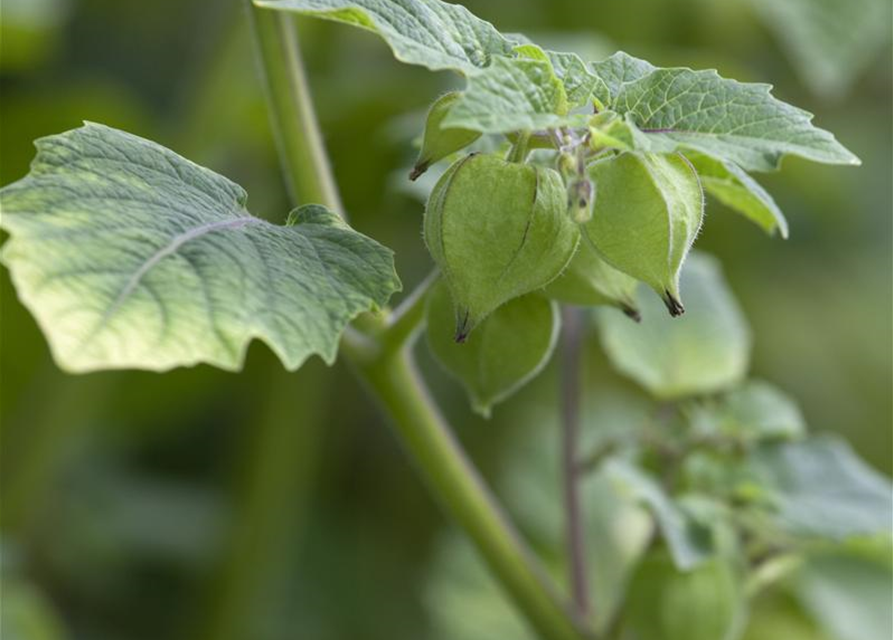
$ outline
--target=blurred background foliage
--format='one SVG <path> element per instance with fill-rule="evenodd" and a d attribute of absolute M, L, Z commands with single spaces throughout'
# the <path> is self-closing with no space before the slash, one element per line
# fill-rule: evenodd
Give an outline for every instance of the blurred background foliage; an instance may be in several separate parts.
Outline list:
<path fill-rule="evenodd" d="M 69 377 L 56 370 L 35 324 L 17 301 L 5 270 L 2 274 L 2 360 L 0 476 L 3 640 L 284 639 L 513 637 L 496 595 L 482 599 L 462 565 L 473 560 L 430 499 L 373 407 L 342 365 L 328 369 L 317 361 L 288 376 L 265 348 L 252 347 L 245 371 L 237 376 L 202 367 L 160 375 L 132 371 Z M 891 66 L 889 1 L 841 0 L 518 0 L 498 3 L 475 0 L 463 4 L 504 31 L 518 31 L 596 59 L 619 48 L 663 66 L 717 67 L 726 77 L 775 83 L 777 97 L 808 109 L 865 163 L 858 171 L 788 160 L 780 173 L 761 178 L 790 219 L 791 240 L 768 239 L 750 223 L 712 202 L 698 247 L 718 255 L 756 335 L 752 371 L 796 396 L 813 431 L 841 432 L 876 469 L 891 473 L 893 266 L 891 262 Z M 25 175 L 36 138 L 96 120 L 155 140 L 245 185 L 255 214 L 282 222 L 288 209 L 240 0 L 2 0 L 0 22 L 0 185 Z M 374 36 L 325 22 L 300 21 L 299 28 L 322 125 L 352 225 L 396 250 L 399 273 L 410 289 L 431 267 L 420 238 L 422 204 L 405 179 L 427 105 L 456 79 L 396 63 Z M 557 377 L 552 367 L 486 421 L 472 414 L 458 385 L 443 376 L 420 345 L 423 367 L 465 445 L 535 541 L 560 525 L 542 460 L 554 444 Z M 812 577 L 811 597 L 794 599 L 786 589 L 770 590 L 754 603 L 748 639 L 851 640 L 854 628 L 807 614 L 825 608 L 835 583 L 833 557 L 824 576 Z M 587 349 L 587 430 L 621 430 L 641 412 L 642 392 L 610 371 L 595 339 Z M 593 541 L 636 529 L 636 514 L 620 513 L 601 487 L 589 487 Z M 624 556 L 595 552 L 607 576 Z M 854 584 L 883 580 L 868 569 Z M 524 467 L 525 451 L 539 459 Z"/>

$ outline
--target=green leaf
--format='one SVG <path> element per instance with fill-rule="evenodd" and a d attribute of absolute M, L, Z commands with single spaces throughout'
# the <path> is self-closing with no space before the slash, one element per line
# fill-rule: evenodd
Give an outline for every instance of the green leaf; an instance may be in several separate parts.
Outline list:
<path fill-rule="evenodd" d="M 696 168 L 704 190 L 729 208 L 742 214 L 762 228 L 770 235 L 778 231 L 783 238 L 788 238 L 788 222 L 770 194 L 763 189 L 758 183 L 743 170 L 732 162 L 717 160 L 703 154 L 690 152 L 685 155 Z"/>
<path fill-rule="evenodd" d="M 445 128 L 441 126 L 446 115 L 460 97 L 459 92 L 449 92 L 437 99 L 428 111 L 421 150 L 409 177 L 414 181 L 426 171 L 430 165 L 466 147 L 474 142 L 481 136 L 480 132 L 459 128 Z"/>
<path fill-rule="evenodd" d="M 784 155 L 789 154 L 824 163 L 859 165 L 859 159 L 837 142 L 832 134 L 811 125 L 812 114 L 776 99 L 770 93 L 772 87 L 766 84 L 744 83 L 720 77 L 715 70 L 696 71 L 686 68 L 660 69 L 619 52 L 607 60 L 594 65 L 594 69 L 611 90 L 610 109 L 624 116 L 642 133 L 639 143 L 642 150 L 665 153 L 681 149 L 693 149 L 719 159 L 732 161 L 747 170 L 775 170 Z"/>
<path fill-rule="evenodd" d="M 51 599 L 35 585 L 22 579 L 10 577 L 8 568 L 4 567 L 3 628 L 3 636 L 15 640 L 64 640 L 69 637 Z"/>
<path fill-rule="evenodd" d="M 891 36 L 890 2 L 886 0 L 785 0 L 751 0 L 770 28 L 774 31 L 791 58 L 797 71 L 813 90 L 825 96 L 840 98 L 868 65 L 878 57 Z"/>
<path fill-rule="evenodd" d="M 691 418 L 692 429 L 701 434 L 716 434 L 729 435 L 751 441 L 786 439 L 794 439 L 804 436 L 806 432 L 806 424 L 797 404 L 774 386 L 762 381 L 750 381 L 743 386 L 715 399 L 698 404 L 693 408 Z"/>
<path fill-rule="evenodd" d="M 463 6 L 434 0 L 254 0 L 255 5 L 272 9 L 289 11 L 345 23 L 372 31 L 384 39 L 399 61 L 424 66 L 432 70 L 448 69 L 467 74 L 488 66 L 495 55 L 511 56 L 513 44 L 496 30 L 491 24 L 476 17 Z"/>
<path fill-rule="evenodd" d="M 836 640 L 889 640 L 893 624 L 893 610 L 890 605 L 893 600 L 893 574 L 889 565 L 890 554 L 886 550 L 884 563 L 852 555 L 835 554 L 810 558 L 798 576 L 795 585 L 797 594 L 805 607 Z"/>
<path fill-rule="evenodd" d="M 607 96 L 607 88 L 602 80 L 590 71 L 579 55 L 572 53 L 567 53 L 544 50 L 530 42 L 514 47 L 517 53 L 527 58 L 543 60 L 550 62 L 555 74 L 562 82 L 567 97 L 568 107 L 573 108 L 588 105 L 595 91 L 596 96 Z"/>
<path fill-rule="evenodd" d="M 774 504 L 774 518 L 781 528 L 791 533 L 806 536 L 834 539 L 890 533 L 893 516 L 890 481 L 875 471 L 855 455 L 847 443 L 835 438 L 823 437 L 804 441 L 763 447 L 754 453 L 751 466 L 761 485 L 767 489 Z"/>
<path fill-rule="evenodd" d="M 582 226 L 584 235 L 613 267 L 651 286 L 664 300 L 672 315 L 678 315 L 683 312 L 679 289 L 679 271 L 700 227 L 703 211 L 703 194 L 696 174 L 686 159 L 679 155 L 665 156 L 627 153 L 591 164 L 588 173 L 596 186 L 598 195 L 591 220 Z"/>
<path fill-rule="evenodd" d="M 682 275 L 682 285 L 686 293 L 688 309 L 683 317 L 674 319 L 667 317 L 654 297 L 639 294 L 638 301 L 643 319 L 640 324 L 632 323 L 615 313 L 603 312 L 598 317 L 602 344 L 614 367 L 640 384 L 658 398 L 669 399 L 714 392 L 728 388 L 742 380 L 747 371 L 751 342 L 750 332 L 742 312 L 723 279 L 718 262 L 712 257 L 696 253 L 689 257 Z"/>
<path fill-rule="evenodd" d="M 321 206 L 306 206 L 291 214 L 288 226 L 278 226 L 249 215 L 245 208 L 246 194 L 241 187 L 153 142 L 101 125 L 88 124 L 81 128 L 37 141 L 38 154 L 27 177 L 1 190 L 2 227 L 12 235 L 2 253 L 19 295 L 44 330 L 58 364 L 71 372 L 121 367 L 162 370 L 204 362 L 232 370 L 239 368 L 252 338 L 264 340 L 291 370 L 315 353 L 330 363 L 334 360 L 340 334 L 351 317 L 384 303 L 400 286 L 389 250 L 353 230 Z"/>
<path fill-rule="evenodd" d="M 585 306 L 604 305 L 614 306 L 620 309 L 628 316 L 634 319 L 639 319 L 639 313 L 636 307 L 635 295 L 638 284 L 637 280 L 615 269 L 602 259 L 590 241 L 584 237 L 571 261 L 563 273 L 546 287 L 544 295 L 565 303 Z"/>
<path fill-rule="evenodd" d="M 685 572 L 695 567 L 712 555 L 714 550 L 711 530 L 692 517 L 675 502 L 671 496 L 667 495 L 658 481 L 636 466 L 621 460 L 610 460 L 605 465 L 605 473 L 611 480 L 630 493 L 632 499 L 643 504 L 652 514 L 672 556 L 674 565 Z"/>
<path fill-rule="evenodd" d="M 604 95 L 603 104 L 608 105 L 613 104 L 625 86 L 642 78 L 658 69 L 646 61 L 634 57 L 621 51 L 614 54 L 604 60 L 592 64 L 595 73 L 603 82 L 608 92 Z"/>
<path fill-rule="evenodd" d="M 489 418 L 492 405 L 509 397 L 539 372 L 549 360 L 557 339 L 559 320 L 557 305 L 536 294 L 515 298 L 492 312 L 462 344 L 455 342 L 455 309 L 448 287 L 440 282 L 430 294 L 427 313 L 427 333 L 428 343 L 437 360 L 467 388 L 474 410 Z"/>
<path fill-rule="evenodd" d="M 603 111 L 590 117 L 588 124 L 592 148 L 599 149 L 604 147 L 627 151 L 631 151 L 637 149 L 637 140 L 645 136 L 623 118 L 612 111 Z"/>
<path fill-rule="evenodd" d="M 535 130 L 584 123 L 585 115 L 567 115 L 569 105 L 564 86 L 548 60 L 525 58 L 509 58 L 497 56 L 489 67 L 468 77 L 468 86 L 457 103 L 450 110 L 443 122 L 444 127 L 463 128 L 488 133 L 506 133 L 519 130 Z"/>

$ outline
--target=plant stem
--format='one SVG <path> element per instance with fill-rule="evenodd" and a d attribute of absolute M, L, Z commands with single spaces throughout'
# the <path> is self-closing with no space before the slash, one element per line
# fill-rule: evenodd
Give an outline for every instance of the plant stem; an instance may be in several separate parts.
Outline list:
<path fill-rule="evenodd" d="M 406 449 L 437 498 L 470 537 L 496 577 L 500 580 L 523 614 L 544 640 L 584 640 L 570 611 L 566 609 L 544 569 L 515 532 L 460 447 L 427 392 L 412 363 L 410 347 L 424 316 L 424 291 L 434 281 L 429 278 L 399 311 L 392 322 L 384 323 L 369 335 L 358 330 L 346 331 L 341 340 L 341 354 L 353 363 L 356 371 L 389 416 Z M 268 96 L 291 192 L 315 195 L 321 202 L 340 213 L 340 205 L 311 103 L 291 22 L 284 16 L 250 6 L 259 57 L 269 86 Z"/>
<path fill-rule="evenodd" d="M 509 523 L 438 411 L 414 368 L 407 344 L 396 350 L 386 350 L 369 362 L 352 356 L 352 349 L 346 343 L 344 352 L 355 364 L 359 374 L 389 417 L 406 450 L 438 500 L 472 540 L 485 561 L 516 603 L 520 611 L 543 638 L 549 640 L 578 640 L 582 637 L 544 570 Z"/>
<path fill-rule="evenodd" d="M 320 203 L 344 218 L 345 214 L 331 169 L 312 102 L 299 48 L 298 40 L 292 16 L 285 12 L 261 9 L 246 0 L 262 77 L 264 81 L 271 121 L 287 188 L 293 203 Z"/>
<path fill-rule="evenodd" d="M 584 525 L 579 493 L 578 441 L 580 423 L 579 409 L 581 388 L 580 381 L 582 334 L 580 311 L 572 307 L 564 307 L 562 311 L 562 366 L 561 384 L 562 464 L 566 525 L 566 543 L 570 574 L 571 592 L 576 614 L 583 620 L 590 616 L 590 601 L 587 575 Z"/>
<path fill-rule="evenodd" d="M 523 163 L 526 159 L 529 152 L 529 146 L 531 135 L 530 131 L 520 131 L 516 134 L 516 138 L 509 150 L 506 159 L 508 162 Z"/>
<path fill-rule="evenodd" d="M 422 327 L 426 307 L 427 295 L 439 278 L 439 271 L 435 270 L 424 279 L 402 302 L 392 313 L 383 336 L 388 341 L 384 348 L 398 348 L 403 345 L 412 342 L 417 332 Z"/>

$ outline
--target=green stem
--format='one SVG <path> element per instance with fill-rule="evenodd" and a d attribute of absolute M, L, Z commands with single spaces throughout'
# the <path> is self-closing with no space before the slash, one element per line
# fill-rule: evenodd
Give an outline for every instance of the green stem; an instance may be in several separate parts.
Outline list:
<path fill-rule="evenodd" d="M 384 350 L 376 357 L 368 361 L 355 354 L 349 342 L 343 343 L 345 355 L 352 360 L 359 374 L 391 420 L 397 434 L 436 498 L 472 540 L 493 573 L 514 600 L 520 611 L 545 640 L 579 640 L 584 637 L 574 623 L 547 574 L 510 524 L 457 441 L 426 390 L 413 364 L 407 344 L 396 350 Z"/>
<path fill-rule="evenodd" d="M 581 312 L 578 308 L 566 306 L 562 310 L 562 328 L 561 423 L 562 463 L 566 526 L 566 546 L 568 558 L 571 592 L 576 614 L 584 619 L 590 616 L 590 601 L 585 540 L 585 525 L 580 493 L 580 474 L 578 466 L 578 450 L 580 426 L 581 370 L 581 350 L 583 343 Z"/>
<path fill-rule="evenodd" d="M 433 281 L 430 277 L 389 322 L 382 322 L 371 334 L 351 329 L 342 336 L 341 353 L 353 363 L 356 371 L 391 419 L 397 433 L 436 497 L 473 541 L 488 565 L 544 640 L 580 640 L 584 638 L 538 560 L 512 528 L 444 421 L 414 368 L 409 348 L 424 318 L 424 293 Z M 291 192 L 310 195 L 340 213 L 340 205 L 313 110 L 294 32 L 289 18 L 251 6 L 250 13 L 268 86 L 268 96 Z"/>
<path fill-rule="evenodd" d="M 528 131 L 521 131 L 516 134 L 516 137 L 507 155 L 506 160 L 510 162 L 524 163 L 529 153 L 529 145 L 531 137 L 531 133 Z"/>
<path fill-rule="evenodd" d="M 246 0 L 249 7 L 249 16 L 266 91 L 268 107 L 287 188 L 293 203 L 320 203 L 345 218 L 344 212 L 328 159 L 311 99 L 292 16 L 284 12 L 256 8 L 250 0 Z"/>
<path fill-rule="evenodd" d="M 435 270 L 407 296 L 397 309 L 392 314 L 381 337 L 386 340 L 385 348 L 395 349 L 412 341 L 423 324 L 428 294 L 433 286 L 439 280 L 439 272 Z"/>

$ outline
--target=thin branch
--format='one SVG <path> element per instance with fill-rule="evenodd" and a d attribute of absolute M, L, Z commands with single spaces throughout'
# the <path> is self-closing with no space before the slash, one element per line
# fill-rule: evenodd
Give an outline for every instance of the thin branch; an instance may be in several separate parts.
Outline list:
<path fill-rule="evenodd" d="M 570 573 L 571 591 L 576 614 L 582 620 L 590 617 L 590 603 L 585 546 L 585 529 L 579 494 L 578 440 L 580 425 L 580 378 L 581 362 L 580 353 L 583 342 L 580 310 L 572 307 L 564 307 L 562 312 L 563 328 L 562 340 L 561 383 L 562 461 L 563 486 L 566 521 L 566 543 Z"/>
<path fill-rule="evenodd" d="M 271 121 L 287 188 L 293 203 L 321 203 L 342 217 L 346 218 L 331 169 L 312 102 L 303 65 L 293 18 L 288 13 L 255 7 L 250 0 L 245 0 L 254 37 L 261 75 L 264 81 Z"/>
<path fill-rule="evenodd" d="M 439 273 L 436 269 L 426 277 L 400 304 L 391 315 L 383 337 L 390 345 L 403 345 L 412 342 L 423 324 L 428 293 L 439 278 Z"/>
<path fill-rule="evenodd" d="M 519 611 L 544 640 L 582 640 L 588 636 L 579 630 L 577 617 L 566 607 L 548 574 L 515 529 L 467 456 L 427 391 L 412 361 L 411 354 L 406 347 L 393 351 L 385 351 L 373 360 L 364 362 L 361 354 L 353 354 L 349 343 L 342 343 L 343 351 L 389 418 L 406 451 L 433 495 L 472 541 L 481 557 L 515 603 Z"/>
<path fill-rule="evenodd" d="M 409 348 L 412 336 L 423 319 L 423 295 L 404 306 L 377 345 L 366 344 L 374 337 L 361 335 L 358 331 L 344 333 L 340 349 L 390 418 L 396 432 L 432 492 L 469 537 L 521 612 L 544 640 L 581 640 L 585 637 L 540 562 L 517 533 L 463 451 L 414 368 Z M 313 110 L 293 27 L 288 16 L 249 5 L 260 59 L 268 85 L 268 96 L 291 192 L 305 199 L 316 200 L 341 213 L 340 203 Z M 388 331 L 405 336 L 403 342 L 388 340 Z"/>

